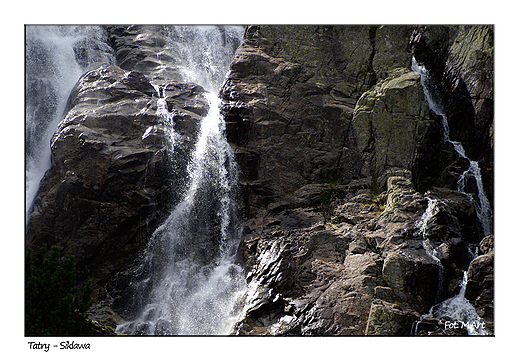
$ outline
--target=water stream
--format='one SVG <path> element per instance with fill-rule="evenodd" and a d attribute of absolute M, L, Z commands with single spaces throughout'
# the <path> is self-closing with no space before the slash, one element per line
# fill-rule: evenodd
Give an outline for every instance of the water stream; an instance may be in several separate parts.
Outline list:
<path fill-rule="evenodd" d="M 483 236 L 487 236 L 491 234 L 493 229 L 492 222 L 492 210 L 484 189 L 479 165 L 477 161 L 472 160 L 467 157 L 463 146 L 460 142 L 451 140 L 448 122 L 434 85 L 426 68 L 418 63 L 413 56 L 412 61 L 411 70 L 420 74 L 421 80 L 425 96 L 431 110 L 441 118 L 442 128 L 442 136 L 444 141 L 451 143 L 459 156 L 465 159 L 469 162 L 469 166 L 467 170 L 463 172 L 458 181 L 458 191 L 466 194 L 473 202 L 476 208 L 477 215 L 482 229 Z M 475 181 L 477 189 L 476 198 L 472 193 L 468 191 L 468 185 L 472 179 Z"/>
<path fill-rule="evenodd" d="M 445 271 L 443 266 L 440 260 L 440 256 L 439 252 L 436 248 L 431 242 L 428 235 L 428 230 L 431 222 L 434 216 L 438 211 L 438 206 L 439 200 L 427 198 L 428 202 L 428 205 L 420 220 L 416 223 L 419 230 L 419 233 L 422 238 L 423 247 L 428 255 L 434 260 L 437 265 L 439 269 L 437 292 L 436 298 L 435 302 L 437 303 L 441 301 L 445 276 Z"/>
<path fill-rule="evenodd" d="M 119 325 L 115 331 L 119 333 L 146 335 L 196 335 L 227 334 L 238 314 L 238 300 L 245 290 L 245 279 L 241 268 L 233 262 L 241 235 L 241 228 L 238 189 L 238 168 L 234 160 L 234 154 L 225 137 L 225 124 L 220 114 L 217 92 L 223 81 L 236 46 L 229 40 L 229 36 L 243 36 L 243 27 L 230 27 L 223 29 L 215 27 L 172 27 L 168 30 L 185 58 L 184 80 L 202 85 L 208 92 L 207 96 L 210 106 L 209 114 L 202 120 L 188 166 L 189 179 L 181 201 L 176 205 L 166 221 L 155 231 L 144 253 L 131 285 L 134 297 L 143 300 L 143 305 L 138 316 Z M 158 117 L 172 128 L 170 138 L 173 147 L 178 137 L 174 129 L 174 115 L 170 114 L 165 105 L 165 89 L 158 85 Z"/>
<path fill-rule="evenodd" d="M 442 134 L 444 142 L 450 142 L 459 156 L 469 161 L 469 167 L 460 177 L 458 181 L 458 191 L 466 194 L 475 205 L 478 218 L 482 228 L 484 236 L 490 235 L 492 231 L 492 211 L 484 190 L 478 162 L 471 160 L 466 156 L 464 148 L 460 142 L 450 140 L 448 122 L 438 96 L 435 92 L 435 87 L 430 78 L 427 69 L 420 65 L 412 57 L 412 71 L 418 72 L 421 76 L 421 83 L 423 87 L 424 93 L 431 110 L 442 119 Z M 465 329 L 468 335 L 487 335 L 485 324 L 469 301 L 465 297 L 467 278 L 466 270 L 460 283 L 460 289 L 457 295 L 437 303 L 413 325 L 411 333 L 416 335 L 419 323 L 427 317 L 432 317 L 438 319 L 446 319 L 445 328 Z M 440 201 L 428 198 L 428 206 L 423 215 L 416 225 L 422 238 L 425 251 L 438 263 L 440 268 L 438 298 L 442 290 L 441 285 L 441 275 L 443 267 L 438 257 L 438 251 L 428 238 L 427 230 L 430 222 L 435 213 Z M 470 178 L 475 180 L 478 191 L 475 198 L 471 193 L 467 192 L 467 184 Z M 469 251 L 475 258 L 478 252 Z"/>

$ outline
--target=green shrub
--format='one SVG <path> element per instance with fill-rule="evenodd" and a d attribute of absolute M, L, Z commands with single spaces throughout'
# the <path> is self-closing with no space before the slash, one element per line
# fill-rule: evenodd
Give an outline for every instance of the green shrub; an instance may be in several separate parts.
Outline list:
<path fill-rule="evenodd" d="M 92 290 L 90 281 L 88 281 L 80 292 L 76 286 L 75 264 L 72 257 L 66 256 L 60 260 L 59 247 L 52 247 L 49 255 L 46 243 L 37 253 L 29 249 L 26 253 L 25 268 L 25 336 L 44 335 L 94 335 L 94 327 L 92 323 L 84 314 L 92 305 L 91 296 Z"/>

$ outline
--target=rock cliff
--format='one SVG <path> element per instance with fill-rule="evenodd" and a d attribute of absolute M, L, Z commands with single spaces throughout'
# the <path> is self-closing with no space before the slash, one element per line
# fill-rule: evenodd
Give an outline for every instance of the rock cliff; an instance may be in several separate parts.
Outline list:
<path fill-rule="evenodd" d="M 411 53 L 408 45 L 411 28 L 406 26 L 337 26 L 325 27 L 319 26 L 299 27 L 271 26 L 247 28 L 243 44 L 238 49 L 230 67 L 230 73 L 221 91 L 223 102 L 223 112 L 227 120 L 229 141 L 236 145 L 238 161 L 244 172 L 243 183 L 247 194 L 245 200 L 249 212 L 254 213 L 258 207 L 264 207 L 275 199 L 308 183 L 342 181 L 359 178 L 384 176 L 386 169 L 391 167 L 420 168 L 421 159 L 433 143 L 437 144 L 438 125 L 429 110 L 417 74 L 410 71 Z"/>
<path fill-rule="evenodd" d="M 479 76 L 469 79 L 472 89 L 479 89 L 471 107 L 480 109 L 481 125 L 485 131 L 469 134 L 473 118 L 458 119 L 458 128 L 469 131 L 462 143 L 469 148 L 477 135 L 492 132 L 493 117 L 481 105 L 491 98 L 489 78 L 493 63 L 473 62 L 475 52 L 484 51 L 488 62 L 492 56 L 489 27 L 327 26 L 252 26 L 247 28 L 244 41 L 237 50 L 221 93 L 229 140 L 234 145 L 241 169 L 247 217 L 247 234 L 242 243 L 239 257 L 246 270 L 248 285 L 243 316 L 232 331 L 236 334 L 308 335 L 409 335 L 416 321 L 435 304 L 458 293 L 460 281 L 471 260 L 469 248 L 480 242 L 474 205 L 467 196 L 456 191 L 458 178 L 467 166 L 455 153 L 452 146 L 442 141 L 440 119 L 429 109 L 418 74 L 410 70 L 412 55 L 430 66 L 443 86 L 441 96 L 461 105 L 467 97 L 454 89 L 454 78 L 460 83 L 479 67 Z M 478 298 L 481 317 L 492 314 L 492 299 L 489 291 L 491 263 L 488 256 L 479 256 L 472 265 L 469 297 Z M 492 157 L 492 144 L 489 137 L 479 136 L 482 164 Z M 422 221 L 431 201 L 438 205 L 426 228 Z M 456 115 L 448 111 L 450 125 L 457 122 Z M 487 326 L 492 329 L 491 316 Z"/>
<path fill-rule="evenodd" d="M 440 119 L 428 108 L 418 74 L 410 70 L 412 56 L 429 67 L 439 86 L 439 96 L 444 100 L 453 137 L 467 147 L 470 157 L 480 162 L 489 199 L 493 193 L 493 26 L 248 26 L 232 60 L 220 94 L 228 139 L 234 149 L 241 175 L 245 230 L 236 261 L 244 268 L 248 285 L 241 315 L 231 332 L 240 335 L 408 335 L 433 305 L 458 293 L 463 273 L 468 270 L 467 297 L 492 332 L 493 328 L 493 237 L 481 239 L 475 208 L 468 196 L 457 191 L 457 181 L 466 166 L 450 145 L 442 141 Z M 96 291 L 91 317 L 104 325 L 115 326 L 126 311 L 124 303 L 131 272 L 156 227 L 164 220 L 185 185 L 187 159 L 199 123 L 209 110 L 201 85 L 183 82 L 178 56 L 182 49 L 173 45 L 164 28 L 152 26 L 108 26 L 107 31 L 119 65 L 101 66 L 83 75 L 70 95 L 67 111 L 52 140 L 52 166 L 42 180 L 27 229 L 26 244 L 33 248 L 45 243 L 59 246 L 64 253 L 76 255 L 80 280 L 93 279 Z M 175 114 L 175 128 L 181 136 L 179 145 L 171 146 L 169 128 L 159 115 L 157 85 L 167 85 L 165 96 L 168 110 Z M 416 327 L 417 334 L 449 334 L 439 327 L 439 319 L 429 318 Z M 478 256 L 473 259 L 471 250 L 480 244 Z"/>

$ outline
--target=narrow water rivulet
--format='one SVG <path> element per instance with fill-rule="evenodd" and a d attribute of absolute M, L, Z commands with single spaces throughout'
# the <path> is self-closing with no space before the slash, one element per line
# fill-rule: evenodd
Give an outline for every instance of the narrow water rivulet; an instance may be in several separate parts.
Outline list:
<path fill-rule="evenodd" d="M 169 31 L 183 57 L 183 81 L 201 84 L 208 92 L 206 96 L 209 103 L 209 114 L 202 120 L 197 133 L 197 138 L 188 163 L 188 178 L 180 200 L 167 219 L 154 233 L 141 257 L 140 264 L 134 273 L 131 285 L 132 297 L 141 300 L 142 307 L 136 318 L 128 320 L 117 327 L 116 332 L 121 333 L 147 335 L 194 335 L 227 334 L 237 314 L 238 300 L 244 291 L 245 281 L 242 269 L 233 262 L 241 233 L 238 178 L 238 171 L 233 152 L 225 137 L 225 124 L 220 114 L 217 92 L 223 81 L 234 50 L 230 37 L 242 37 L 243 27 L 169 27 Z M 158 84 L 158 106 L 157 115 L 165 125 L 170 126 L 170 146 L 174 153 L 176 147 L 182 146 L 182 140 L 175 131 L 175 114 L 169 114 L 164 97 L 165 87 Z"/>
<path fill-rule="evenodd" d="M 420 74 L 423 88 L 425 96 L 431 110 L 441 118 L 442 132 L 443 140 L 452 144 L 455 150 L 459 156 L 465 159 L 469 162 L 469 166 L 467 170 L 463 172 L 458 181 L 458 191 L 467 194 L 472 200 L 476 208 L 477 215 L 482 229 L 482 235 L 487 236 L 491 234 L 493 229 L 492 223 L 493 219 L 492 210 L 488 199 L 485 192 L 479 165 L 477 161 L 469 159 L 466 154 L 464 147 L 460 142 L 451 140 L 450 135 L 449 127 L 445 112 L 440 102 L 439 96 L 435 91 L 435 85 L 430 77 L 427 69 L 423 66 L 417 63 L 416 59 L 412 57 L 412 63 L 411 70 Z M 474 180 L 478 191 L 475 195 L 470 193 L 467 187 L 470 180 Z"/>
<path fill-rule="evenodd" d="M 469 162 L 469 168 L 462 173 L 457 183 L 459 192 L 466 194 L 473 202 L 482 231 L 483 237 L 492 234 L 492 210 L 484 190 L 478 162 L 467 158 L 463 145 L 459 142 L 451 140 L 447 119 L 443 108 L 435 91 L 435 87 L 429 76 L 427 69 L 412 58 L 412 71 L 419 72 L 425 96 L 431 110 L 441 118 L 443 140 L 452 144 L 458 155 Z M 411 330 L 412 334 L 416 334 L 419 323 L 427 317 L 433 317 L 437 319 L 445 319 L 445 328 L 465 329 L 468 335 L 488 335 L 485 324 L 469 301 L 465 297 L 467 281 L 467 272 L 465 271 L 462 279 L 459 284 L 460 290 L 455 296 L 441 301 L 437 298 L 437 303 L 432 307 L 427 314 L 422 315 L 419 321 L 415 322 Z M 428 206 L 423 216 L 416 225 L 423 240 L 423 246 L 426 252 L 438 263 L 440 271 L 439 277 L 438 296 L 442 293 L 442 276 L 443 267 L 437 256 L 439 251 L 433 246 L 428 238 L 426 230 L 435 210 L 440 205 L 438 200 L 428 198 Z M 474 180 L 478 192 L 474 195 L 467 191 L 467 186 L 470 179 Z M 467 251 L 476 258 L 478 252 Z"/>

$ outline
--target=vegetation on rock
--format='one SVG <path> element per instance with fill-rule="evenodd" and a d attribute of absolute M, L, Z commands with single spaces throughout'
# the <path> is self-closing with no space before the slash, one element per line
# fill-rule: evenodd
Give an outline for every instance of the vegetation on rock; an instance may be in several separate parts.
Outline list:
<path fill-rule="evenodd" d="M 52 247 L 49 254 L 46 243 L 36 253 L 29 248 L 26 253 L 25 274 L 26 279 L 25 290 L 25 336 L 60 335 L 92 335 L 97 334 L 96 327 L 84 314 L 92 304 L 91 297 L 92 290 L 90 281 L 87 281 L 81 290 L 77 289 L 74 259 L 74 256 L 66 256 L 60 260 L 59 247 Z"/>

